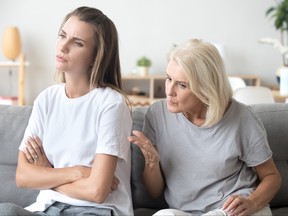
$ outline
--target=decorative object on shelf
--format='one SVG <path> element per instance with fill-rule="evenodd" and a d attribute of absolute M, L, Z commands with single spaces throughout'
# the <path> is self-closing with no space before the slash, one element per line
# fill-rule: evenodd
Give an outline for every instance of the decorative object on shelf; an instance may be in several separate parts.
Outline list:
<path fill-rule="evenodd" d="M 14 26 L 10 26 L 5 29 L 2 40 L 3 53 L 6 58 L 10 60 L 14 61 L 19 57 L 21 50 L 21 43 L 20 34 L 18 28 Z"/>
<path fill-rule="evenodd" d="M 282 67 L 280 70 L 280 85 L 279 89 L 280 95 L 288 95 L 288 67 Z"/>
<path fill-rule="evenodd" d="M 164 90 L 165 89 L 165 85 L 166 75 L 164 74 L 149 74 L 146 76 L 138 76 L 134 74 L 125 74 L 122 76 L 123 90 L 127 95 L 132 105 L 132 106 L 147 105 L 149 105 L 158 100 L 166 97 Z"/>
<path fill-rule="evenodd" d="M 13 68 L 18 68 L 18 105 L 23 106 L 21 105 L 25 105 L 25 76 L 26 78 L 25 72 L 25 68 L 30 65 L 30 62 L 25 61 L 24 54 L 22 53 L 20 53 L 18 60 L 19 61 L 8 61 L 0 62 L 0 67 Z"/>
<path fill-rule="evenodd" d="M 275 73 L 278 84 L 280 84 L 280 78 L 281 70 L 284 66 L 284 68 L 288 67 L 288 46 L 284 46 L 280 41 L 274 38 L 262 38 L 258 41 L 261 43 L 264 43 L 273 45 L 273 47 L 277 49 L 281 53 L 283 61 L 283 65 L 278 68 Z"/>
<path fill-rule="evenodd" d="M 152 64 L 150 59 L 144 56 L 139 59 L 137 61 L 138 72 L 139 72 L 141 76 L 147 76 L 149 71 L 149 68 L 151 65 Z"/>
<path fill-rule="evenodd" d="M 19 58 L 21 51 L 21 40 L 19 31 L 17 27 L 15 26 L 8 26 L 4 31 L 2 39 L 2 44 L 3 52 L 4 56 L 12 62 L 16 62 L 16 59 Z M 9 86 L 10 86 L 8 95 L 12 95 L 13 93 L 12 71 L 12 67 L 8 67 L 9 79 Z M 1 99 L 0 103 L 5 103 L 9 102 L 9 99 L 9 98 L 13 98 L 10 100 L 12 104 L 16 102 L 14 101 L 18 101 L 16 96 L 8 96 L 3 99 Z"/>
<path fill-rule="evenodd" d="M 275 6 L 271 6 L 266 12 L 266 16 L 269 16 L 274 21 L 274 25 L 275 29 L 280 31 L 280 42 L 278 39 L 270 38 L 263 38 L 258 42 L 270 44 L 280 51 L 282 58 L 284 68 L 288 66 L 288 0 L 282 0 L 280 1 L 276 1 L 276 5 Z M 276 72 L 276 78 L 278 83 L 280 84 L 281 80 L 280 73 L 281 75 L 282 65 Z"/>

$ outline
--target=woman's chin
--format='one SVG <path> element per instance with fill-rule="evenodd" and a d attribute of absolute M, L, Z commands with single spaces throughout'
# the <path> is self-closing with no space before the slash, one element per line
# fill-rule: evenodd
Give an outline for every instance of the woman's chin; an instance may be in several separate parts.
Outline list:
<path fill-rule="evenodd" d="M 172 113 L 178 113 L 179 111 L 178 112 L 177 106 L 168 104 L 167 107 L 168 111 Z"/>

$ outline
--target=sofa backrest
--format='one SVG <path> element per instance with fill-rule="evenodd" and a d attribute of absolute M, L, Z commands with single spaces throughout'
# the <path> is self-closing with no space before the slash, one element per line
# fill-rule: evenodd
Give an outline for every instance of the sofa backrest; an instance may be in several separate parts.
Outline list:
<path fill-rule="evenodd" d="M 260 104 L 262 105 L 256 104 L 251 106 L 255 113 L 259 116 L 263 123 L 266 130 L 270 147 L 273 153 L 273 159 L 280 173 L 282 178 L 282 182 L 281 187 L 276 195 L 270 204 L 273 208 L 280 207 L 287 207 L 288 201 L 288 103 L 275 103 L 273 104 Z"/>
<path fill-rule="evenodd" d="M 134 209 L 141 208 L 147 208 L 160 209 L 164 207 L 168 207 L 163 195 L 159 198 L 155 199 L 150 197 L 149 193 L 145 187 L 142 176 L 142 173 L 144 169 L 144 158 L 142 153 L 139 147 L 134 144 L 131 144 L 132 157 L 131 162 L 132 162 L 131 175 L 131 185 L 132 195 L 133 207 Z M 137 130 L 141 131 L 143 125 L 144 115 L 148 107 L 136 107 L 132 109 L 132 114 L 133 122 L 132 131 Z"/>
<path fill-rule="evenodd" d="M 32 109 L 30 106 L 14 106 L 0 105 L 0 193 L 0 202 L 10 202 L 15 203 L 21 206 L 26 206 L 34 202 L 38 193 L 38 190 L 18 189 L 15 183 L 15 171 L 17 162 L 18 148 L 23 137 L 24 131 L 27 125 Z M 288 200 L 288 104 L 274 103 L 276 104 L 261 104 L 251 105 L 252 108 L 262 121 L 266 129 L 270 146 L 273 152 L 273 158 L 278 169 L 282 177 L 282 184 L 279 191 L 271 202 L 271 207 L 278 207 L 287 206 Z M 131 144 L 132 154 L 132 166 L 131 181 L 132 195 L 134 208 L 163 208 L 167 205 L 163 196 L 157 199 L 152 199 L 146 190 L 142 178 L 142 174 L 144 166 L 144 159 L 142 153 L 136 145 Z M 141 130 L 142 128 L 144 117 L 147 107 L 135 107 L 132 114 L 133 120 L 133 130 Z"/>
<path fill-rule="evenodd" d="M 18 154 L 18 148 L 23 137 L 24 132 L 28 122 L 32 109 L 32 107 L 28 106 L 18 106 L 0 105 L 0 183 L 0 202 L 11 202 L 24 207 L 34 202 L 39 191 L 35 190 L 23 189 L 17 189 L 15 181 L 15 176 Z"/>
<path fill-rule="evenodd" d="M 269 144 L 273 152 L 273 158 L 278 169 L 279 169 L 282 179 L 282 184 L 280 189 L 274 198 L 271 203 L 271 207 L 287 207 L 288 199 L 288 104 L 275 103 L 273 104 L 259 104 L 251 105 L 251 107 L 256 114 L 262 121 L 267 133 Z M 144 185 L 142 178 L 142 174 L 144 167 L 144 158 L 140 150 L 136 145 L 132 144 L 132 192 L 134 208 L 163 208 L 163 206 L 167 205 L 163 196 L 158 199 L 154 199 L 150 198 Z M 133 129 L 137 130 L 141 130 L 142 128 L 144 117 L 147 107 L 135 107 L 133 110 Z"/>

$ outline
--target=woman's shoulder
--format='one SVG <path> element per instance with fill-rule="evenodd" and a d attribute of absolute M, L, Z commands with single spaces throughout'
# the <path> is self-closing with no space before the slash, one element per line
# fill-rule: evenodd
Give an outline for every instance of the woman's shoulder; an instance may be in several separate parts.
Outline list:
<path fill-rule="evenodd" d="M 91 95 L 90 100 L 91 100 L 96 104 L 101 105 L 101 107 L 114 106 L 123 104 L 124 105 L 128 104 L 124 94 L 121 93 L 116 90 L 109 87 L 104 87 L 106 88 L 95 88 L 91 93 Z"/>
<path fill-rule="evenodd" d="M 166 99 L 162 99 L 160 100 L 159 100 L 151 104 L 148 108 L 146 112 L 146 116 L 147 115 L 155 116 L 155 118 L 162 118 L 160 117 L 168 114 L 169 114 L 168 109 L 167 111 L 167 106 Z"/>
<path fill-rule="evenodd" d="M 64 84 L 56 84 L 51 86 L 50 86 L 46 88 L 40 92 L 36 99 L 36 101 L 47 100 L 51 100 L 49 99 L 56 97 L 54 96 L 59 95 L 63 92 L 64 86 Z"/>
<path fill-rule="evenodd" d="M 237 113 L 241 114 L 242 115 L 254 116 L 255 115 L 251 107 L 250 106 L 237 101 L 238 100 L 232 99 L 231 107 L 231 111 Z"/>
<path fill-rule="evenodd" d="M 250 122 L 250 123 L 254 122 L 258 124 L 262 125 L 261 121 L 259 118 L 250 106 L 237 101 L 238 100 L 233 99 L 232 102 L 230 109 L 231 108 L 230 112 L 231 112 L 230 116 L 236 121 L 237 118 L 236 117 L 238 116 L 239 121 Z"/>
<path fill-rule="evenodd" d="M 39 95 L 44 94 L 54 94 L 60 92 L 61 92 L 64 87 L 64 84 L 62 83 L 60 84 L 55 84 L 48 87 L 41 91 Z"/>
<path fill-rule="evenodd" d="M 148 109 L 154 111 L 162 110 L 166 109 L 166 99 L 162 99 L 158 100 L 151 104 Z"/>

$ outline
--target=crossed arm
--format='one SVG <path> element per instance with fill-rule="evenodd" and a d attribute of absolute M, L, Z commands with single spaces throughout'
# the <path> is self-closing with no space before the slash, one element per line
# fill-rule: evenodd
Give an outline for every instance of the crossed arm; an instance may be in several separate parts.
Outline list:
<path fill-rule="evenodd" d="M 38 137 L 28 138 L 25 152 L 19 151 L 17 171 L 16 172 L 16 183 L 18 187 L 21 187 L 37 189 L 52 189 L 66 195 L 71 197 L 90 201 L 98 203 L 104 202 L 111 191 L 116 190 L 119 183 L 119 181 L 114 175 L 118 158 L 115 156 L 103 154 L 96 154 L 92 167 L 77 166 L 61 168 L 53 168 L 47 159 L 44 151 L 42 147 L 42 142 Z"/>

